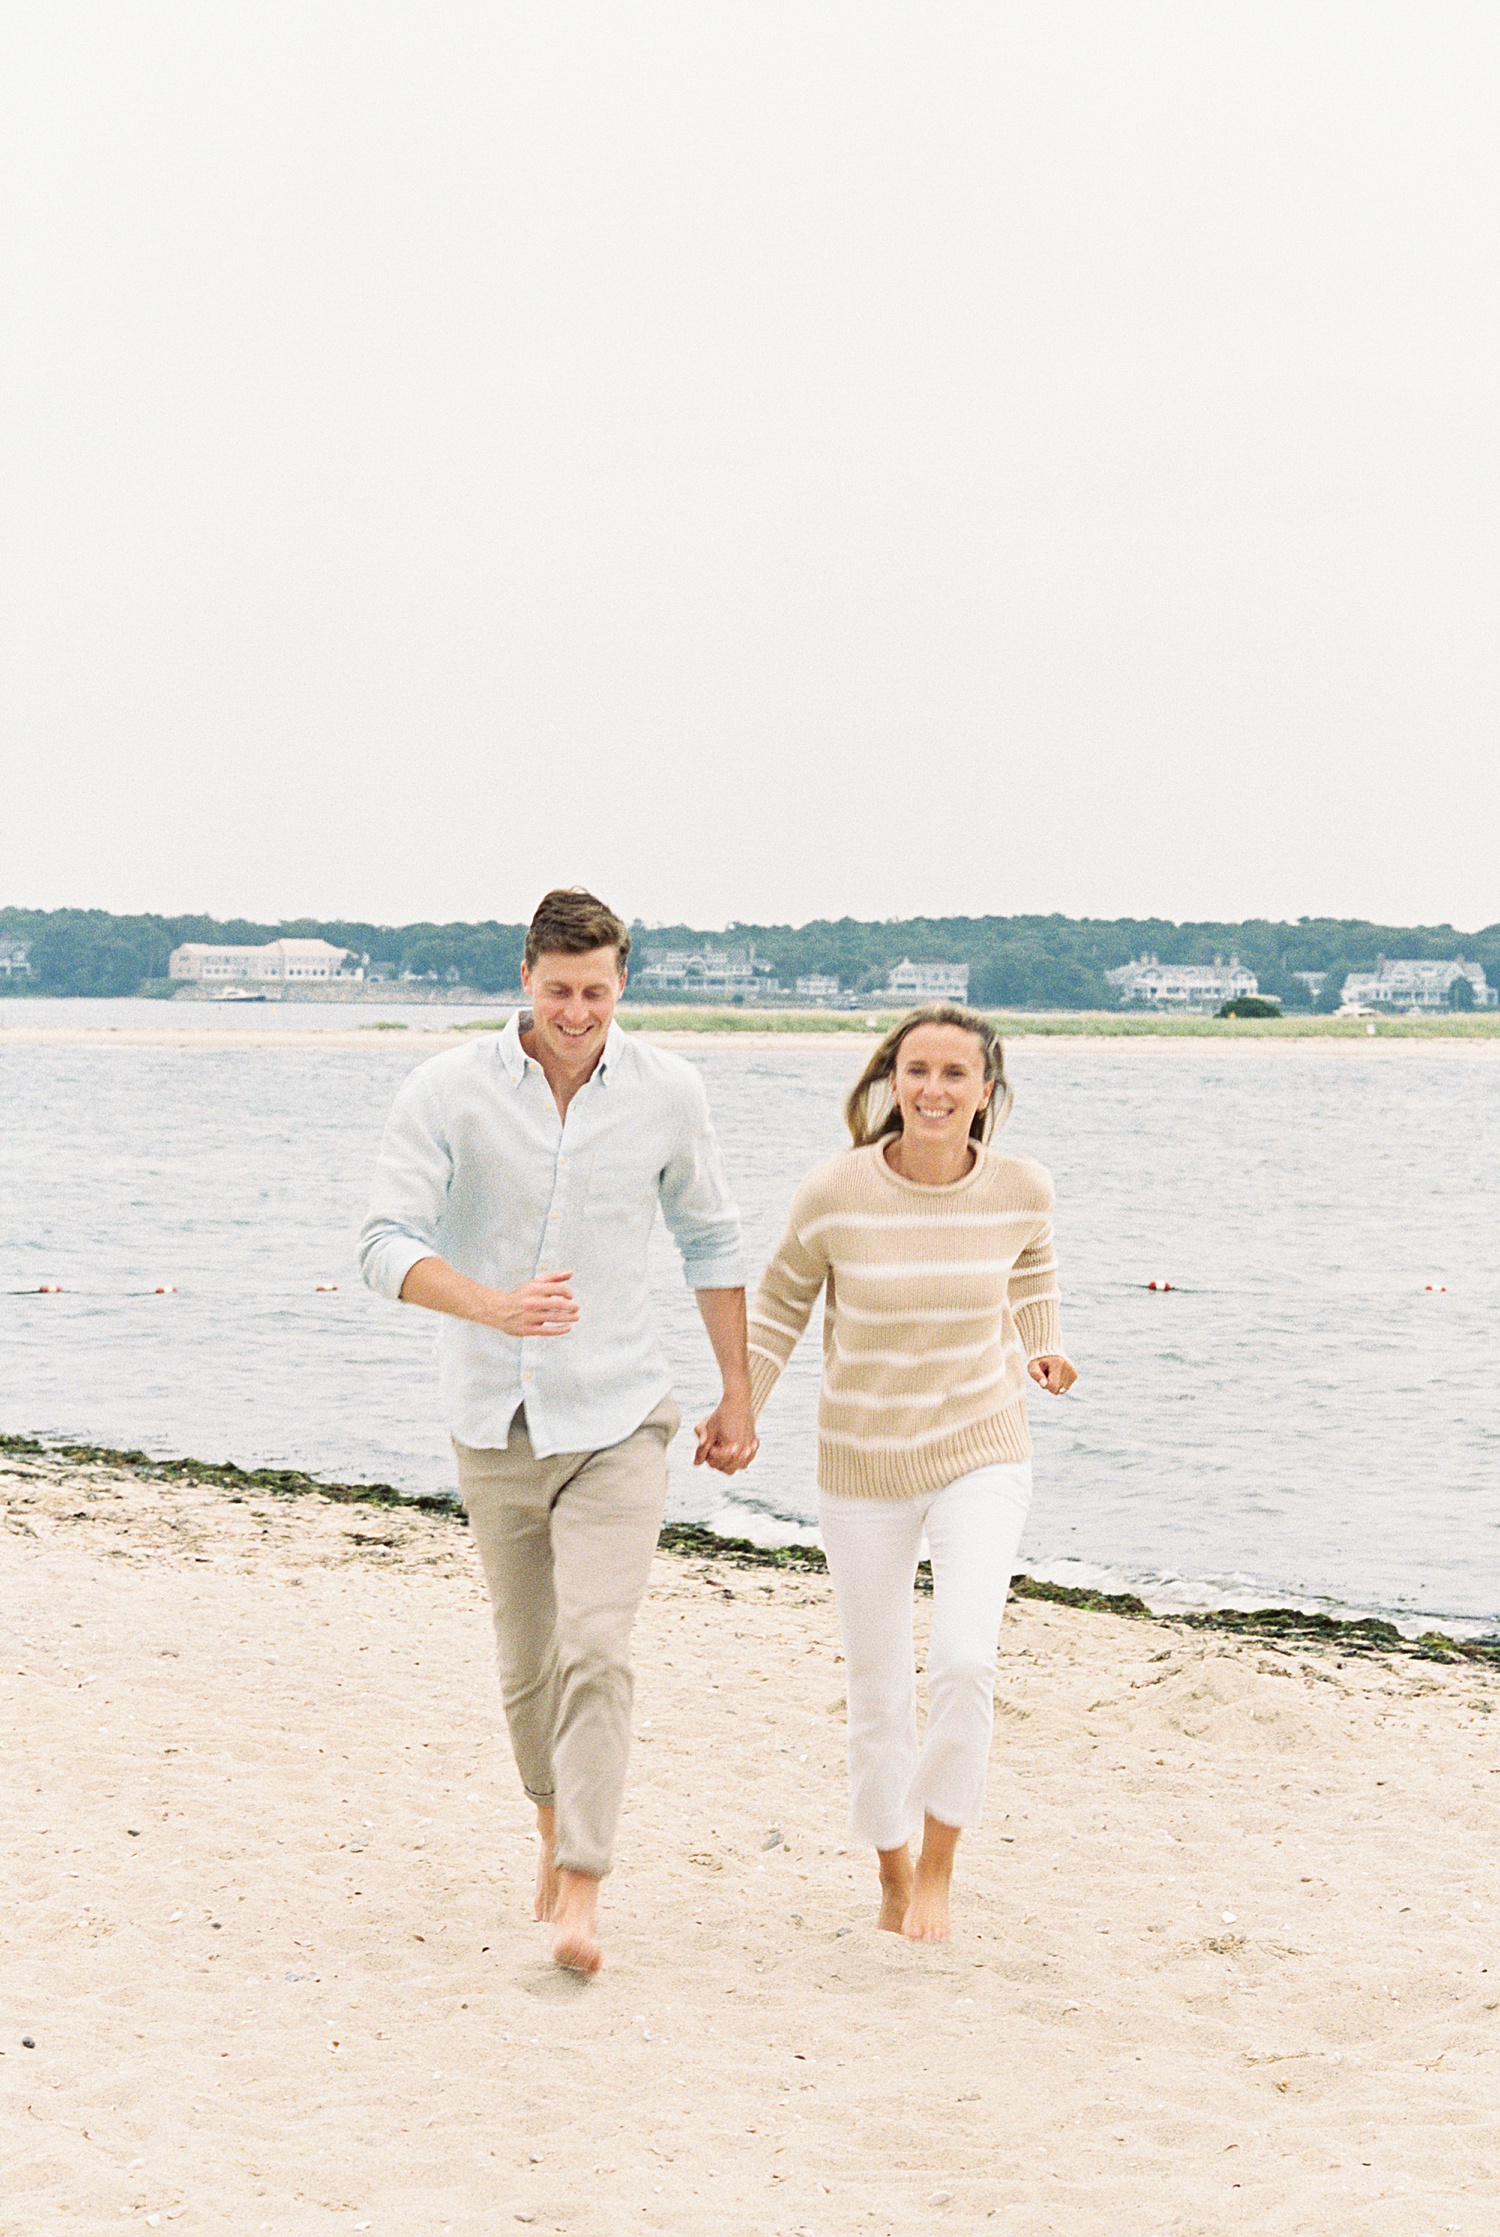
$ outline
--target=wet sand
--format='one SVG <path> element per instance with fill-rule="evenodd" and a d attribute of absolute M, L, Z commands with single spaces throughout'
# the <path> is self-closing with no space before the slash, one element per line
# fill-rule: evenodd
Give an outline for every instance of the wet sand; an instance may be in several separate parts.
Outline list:
<path fill-rule="evenodd" d="M 826 1583 L 664 1554 L 638 1630 L 638 1740 L 617 1871 L 605 1888 L 607 1971 L 587 1986 L 555 1973 L 528 1910 L 533 1845 L 498 1720 L 487 1611 L 465 1532 L 443 1516 L 275 1498 L 16 1457 L 2 1460 L 6 1911 L 0 2081 L 8 2165 L 0 2227 L 7 2237 L 120 2229 L 486 2237 L 515 2226 L 595 2237 L 632 2231 L 764 2237 L 991 2229 L 1015 2237 L 1409 2236 L 1500 2227 L 1497 1673 L 1461 1663 L 1270 1645 L 1022 1600 L 1006 1616 L 989 1818 L 961 1847 L 956 1937 L 945 1949 L 914 1948 L 874 1930 L 871 1861 L 844 1850 L 841 1674 Z"/>

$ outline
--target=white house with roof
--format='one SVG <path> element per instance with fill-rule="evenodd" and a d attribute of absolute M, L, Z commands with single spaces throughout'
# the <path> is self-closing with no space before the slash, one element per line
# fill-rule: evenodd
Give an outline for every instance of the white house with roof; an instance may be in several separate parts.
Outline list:
<path fill-rule="evenodd" d="M 173 950 L 169 959 L 169 976 L 176 980 L 213 984 L 247 981 L 289 983 L 325 981 L 339 977 L 350 951 L 319 939 L 282 939 L 259 946 L 238 946 L 186 943 Z"/>
<path fill-rule="evenodd" d="M 1374 972 L 1351 972 L 1346 976 L 1340 993 L 1343 1008 L 1379 1007 L 1406 1010 L 1431 1010 L 1451 1008 L 1451 989 L 1458 978 L 1466 979 L 1473 991 L 1475 1008 L 1496 1007 L 1500 992 L 1489 985 L 1482 965 L 1461 959 L 1380 959 Z"/>
<path fill-rule="evenodd" d="M 826 974 L 806 974 L 795 978 L 795 993 L 800 999 L 816 1003 L 825 1003 L 837 999 L 840 989 L 840 983 L 837 976 Z"/>
<path fill-rule="evenodd" d="M 881 992 L 892 999 L 910 1002 L 942 1002 L 967 1003 L 970 966 L 963 964 L 937 963 L 914 963 L 904 957 L 901 962 L 889 970 L 886 987 Z"/>
<path fill-rule="evenodd" d="M 1154 955 L 1143 955 L 1139 960 L 1106 972 L 1106 980 L 1117 988 L 1121 1001 L 1186 1011 L 1214 1009 L 1234 998 L 1258 994 L 1258 979 L 1232 955 L 1227 962 L 1217 956 L 1211 965 L 1162 965 Z"/>
<path fill-rule="evenodd" d="M 7 978 L 31 976 L 30 943 L 0 936 L 0 975 Z"/>
<path fill-rule="evenodd" d="M 748 991 L 754 980 L 753 950 L 720 950 L 707 947 L 697 951 L 649 950 L 642 968 L 634 974 L 638 985 L 663 990 L 729 993 Z"/>
<path fill-rule="evenodd" d="M 704 992 L 731 997 L 748 993 L 778 991 L 771 963 L 757 960 L 753 946 L 719 950 L 708 946 L 694 951 L 652 949 L 646 951 L 643 966 L 633 974 L 636 985 L 665 991 Z"/>

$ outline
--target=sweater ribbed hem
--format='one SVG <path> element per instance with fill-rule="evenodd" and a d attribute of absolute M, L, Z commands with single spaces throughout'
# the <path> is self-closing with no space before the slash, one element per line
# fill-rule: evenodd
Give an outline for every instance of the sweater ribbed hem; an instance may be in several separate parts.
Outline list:
<path fill-rule="evenodd" d="M 1033 1452 L 1024 1393 L 1000 1413 L 920 1447 L 904 1442 L 889 1450 L 873 1450 L 830 1442 L 824 1434 L 819 1435 L 817 1481 L 820 1488 L 835 1496 L 854 1498 L 909 1498 L 935 1492 L 956 1479 L 982 1467 L 1026 1460 Z"/>

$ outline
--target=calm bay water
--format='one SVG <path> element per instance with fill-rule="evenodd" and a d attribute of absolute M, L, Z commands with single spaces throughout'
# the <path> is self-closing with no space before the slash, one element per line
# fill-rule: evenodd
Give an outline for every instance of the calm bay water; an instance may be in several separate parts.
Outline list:
<path fill-rule="evenodd" d="M 1011 1051 L 1017 1103 L 1005 1140 L 1043 1159 L 1057 1177 L 1066 1338 L 1082 1378 L 1069 1400 L 1033 1400 L 1037 1489 L 1022 1556 L 1032 1573 L 1141 1590 L 1158 1605 L 1297 1602 L 1485 1631 L 1500 1625 L 1500 1049 L 1420 1043 L 1020 1042 Z M 221 1049 L 0 1045 L 0 1428 L 392 1483 L 414 1492 L 452 1487 L 451 1461 L 434 1399 L 429 1322 L 360 1288 L 351 1255 L 381 1122 L 398 1081 L 423 1054 L 424 1033 L 370 1035 L 368 1048 L 326 1046 L 322 1027 L 361 1019 L 307 1004 L 286 1045 L 246 1047 L 239 1024 L 283 1024 L 261 1007 L 171 1013 L 171 1026 L 223 1019 Z M 757 1266 L 775 1241 L 792 1187 L 809 1164 L 842 1146 L 838 1107 L 864 1046 L 786 1039 L 754 1045 L 706 1038 L 688 1051 L 705 1076 Z M 729 1490 L 676 1448 L 672 1512 L 763 1536 L 788 1536 L 810 1519 L 818 1346 L 812 1330 L 767 1411 L 761 1460 Z M 711 1399 L 711 1355 L 661 1229 L 655 1251 L 663 1330 L 688 1419 Z M 167 1024 L 161 1005 L 27 1003 L 25 1022 Z"/>

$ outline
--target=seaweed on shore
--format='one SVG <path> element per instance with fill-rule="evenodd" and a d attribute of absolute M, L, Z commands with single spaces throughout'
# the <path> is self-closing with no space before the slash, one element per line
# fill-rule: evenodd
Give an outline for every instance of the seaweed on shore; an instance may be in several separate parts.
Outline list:
<path fill-rule="evenodd" d="M 1433 1630 L 1411 1638 L 1391 1622 L 1375 1618 L 1342 1619 L 1319 1613 L 1284 1607 L 1155 1612 L 1135 1594 L 1113 1595 L 1047 1583 L 1019 1574 L 1012 1581 L 1012 1595 L 1128 1617 L 1140 1617 L 1202 1631 L 1219 1631 L 1298 1643 L 1334 1646 L 1341 1652 L 1397 1652 L 1428 1660 L 1467 1660 L 1500 1665 L 1500 1639 L 1460 1640 Z"/>
<path fill-rule="evenodd" d="M 46 1443 L 32 1438 L 0 1433 L 0 1457 L 7 1454 L 82 1465 L 107 1466 L 147 1480 L 198 1482 L 238 1490 L 257 1490 L 284 1497 L 315 1495 L 337 1501 L 404 1508 L 463 1517 L 457 1495 L 408 1493 L 383 1482 L 352 1485 L 326 1481 L 297 1470 L 243 1469 L 233 1462 L 211 1463 L 189 1458 L 163 1459 L 141 1451 L 65 1443 Z"/>
<path fill-rule="evenodd" d="M 1050 1583 L 1019 1574 L 1012 1579 L 1012 1596 L 1128 1619 L 1144 1618 L 1196 1631 L 1217 1631 L 1305 1645 L 1323 1645 L 1347 1653 L 1397 1653 L 1423 1660 L 1478 1663 L 1500 1668 L 1500 1636 L 1465 1641 L 1434 1630 L 1410 1637 L 1389 1622 L 1377 1618 L 1342 1619 L 1286 1607 L 1155 1612 L 1139 1596 Z M 409 1508 L 462 1522 L 465 1512 L 456 1494 L 410 1494 L 386 1483 L 348 1484 L 326 1481 L 295 1469 L 243 1469 L 233 1462 L 211 1463 L 190 1458 L 160 1459 L 142 1451 L 50 1442 L 0 1432 L 0 1460 L 5 1456 L 110 1468 L 148 1480 L 198 1482 L 242 1493 L 248 1489 L 282 1497 L 316 1496 L 338 1502 Z M 792 1573 L 827 1574 L 823 1551 L 811 1545 L 761 1546 L 747 1539 L 721 1537 L 700 1524 L 665 1523 L 658 1539 L 661 1551 L 742 1569 L 760 1568 Z M 930 1564 L 922 1562 L 917 1577 L 918 1592 L 932 1592 Z"/>
<path fill-rule="evenodd" d="M 805 1545 L 764 1546 L 742 1538 L 724 1538 L 697 1524 L 665 1524 L 659 1542 L 661 1549 L 741 1568 L 768 1567 L 791 1572 L 826 1573 L 826 1559 L 820 1547 Z M 1072 1607 L 1122 1616 L 1150 1616 L 1151 1612 L 1144 1601 L 1134 1594 L 1105 1594 L 1090 1589 L 1040 1583 L 1022 1574 L 1012 1579 L 1012 1596 L 1052 1601 Z M 918 1592 L 930 1594 L 932 1587 L 930 1562 L 920 1562 L 915 1585 Z"/>
<path fill-rule="evenodd" d="M 785 1571 L 826 1573 L 826 1559 L 820 1547 L 798 1544 L 763 1546 L 743 1538 L 725 1538 L 699 1524 L 664 1523 L 658 1541 L 659 1549 L 687 1557 L 697 1557 L 739 1568 L 771 1568 Z"/>

